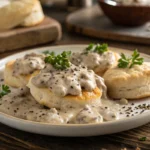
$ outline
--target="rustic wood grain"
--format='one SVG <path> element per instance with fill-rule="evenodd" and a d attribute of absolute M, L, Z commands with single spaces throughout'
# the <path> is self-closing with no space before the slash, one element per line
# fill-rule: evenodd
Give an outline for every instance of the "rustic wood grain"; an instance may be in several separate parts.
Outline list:
<path fill-rule="evenodd" d="M 33 150 L 39 149 L 40 150 L 47 150 L 44 148 L 42 148 L 38 146 L 32 144 L 28 142 L 26 142 L 17 138 L 11 136 L 4 133 L 1 133 L 0 131 L 0 141 L 2 141 L 4 143 L 8 144 L 10 146 L 11 145 L 15 147 L 20 147 L 25 149 L 29 149 L 29 148 Z"/>
<path fill-rule="evenodd" d="M 1 124 L 0 125 L 0 150 L 32 150 L 32 148 L 36 148 L 38 150 L 120 150 L 126 148 L 128 149 L 126 150 L 136 150 L 137 147 L 139 147 L 143 150 L 150 150 L 150 123 L 146 125 L 138 128 L 123 132 L 115 134 L 102 136 L 90 137 L 76 138 L 54 137 L 35 134 L 29 133 L 11 128 L 5 125 Z M 67 33 L 66 27 L 64 26 L 64 22 L 65 18 L 68 14 L 69 13 L 65 11 L 60 9 L 46 8 L 44 10 L 46 14 L 54 18 L 58 19 L 61 23 L 63 27 L 63 37 L 61 40 L 51 44 L 51 43 L 44 45 L 44 46 L 68 44 L 87 44 L 91 42 L 97 43 L 98 42 L 104 42 L 108 43 L 109 46 L 120 48 L 128 49 L 132 50 L 136 48 L 141 52 L 148 54 L 150 54 L 150 47 L 146 45 L 138 44 L 125 43 L 121 42 L 116 42 L 108 40 L 99 39 L 87 37 L 83 35 L 79 35 L 75 33 Z M 0 58 L 3 58 L 14 53 L 26 50 L 27 49 L 23 49 L 19 50 L 14 50 L 0 54 Z M 147 136 L 147 140 L 142 142 L 138 140 L 138 138 L 143 136 Z"/>
<path fill-rule="evenodd" d="M 51 42 L 57 40 L 61 38 L 61 25 L 55 20 L 49 17 L 45 17 L 44 21 L 40 24 L 36 26 L 30 27 L 20 27 L 3 32 L 0 33 L 0 52 L 8 51 L 16 49 L 21 48 L 32 46 L 37 46 L 35 45 L 43 44 L 49 42 Z"/>
<path fill-rule="evenodd" d="M 83 149 L 90 150 L 101 150 L 105 148 L 105 149 L 110 150 L 121 150 L 121 148 L 127 148 L 127 150 L 135 150 L 137 146 L 139 147 L 143 150 L 149 150 L 149 148 L 150 144 L 146 143 L 148 141 L 144 141 L 142 142 L 137 139 L 142 135 L 140 134 L 135 134 L 142 127 L 135 129 L 135 132 L 132 130 L 129 131 L 116 134 L 101 136 L 76 138 L 72 138 L 58 137 L 47 136 L 29 133 L 11 128 L 4 125 L 0 124 L 0 148 L 2 147 L 11 150 L 10 146 L 11 147 L 19 149 L 24 149 L 26 150 L 31 149 L 48 150 L 46 149 L 55 150 L 85 150 Z M 144 133 L 142 136 L 148 136 Z M 132 138 L 131 137 L 132 134 Z"/>
<path fill-rule="evenodd" d="M 150 123 L 146 125 L 138 128 L 127 131 L 121 133 L 110 135 L 107 137 L 112 139 L 110 140 L 116 141 L 129 145 L 133 145 L 134 142 L 134 146 L 139 146 L 141 148 L 145 149 L 150 150 Z M 141 141 L 138 139 L 142 137 L 147 137 L 147 140 L 145 141 Z"/>
<path fill-rule="evenodd" d="M 69 31 L 74 32 L 85 35 L 93 37 L 107 39 L 119 41 L 129 42 L 145 44 L 150 44 L 150 31 L 147 30 L 147 25 L 142 26 L 138 27 L 124 27 L 116 25 L 115 25 L 105 16 L 103 14 L 98 5 L 97 5 L 90 8 L 85 8 L 81 10 L 74 12 L 67 17 L 66 22 L 67 27 Z"/>

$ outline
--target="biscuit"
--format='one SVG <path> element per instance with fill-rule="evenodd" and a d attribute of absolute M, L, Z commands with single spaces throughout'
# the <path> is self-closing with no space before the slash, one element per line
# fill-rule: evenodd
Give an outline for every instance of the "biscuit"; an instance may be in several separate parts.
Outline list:
<path fill-rule="evenodd" d="M 35 71 L 33 74 L 25 75 L 14 76 L 13 73 L 13 68 L 15 61 L 11 61 L 7 63 L 5 67 L 4 74 L 4 80 L 5 84 L 6 84 L 10 86 L 18 88 L 21 87 L 26 86 L 26 85 L 28 82 L 31 76 L 33 76 L 35 74 L 39 73 L 39 70 Z"/>
<path fill-rule="evenodd" d="M 44 15 L 40 2 L 37 0 L 36 1 L 36 2 L 33 8 L 31 13 L 26 17 L 20 25 L 23 26 L 27 27 L 32 26 L 34 26 L 40 23 L 44 20 Z"/>
<path fill-rule="evenodd" d="M 82 95 L 77 96 L 69 95 L 62 97 L 60 97 L 51 92 L 50 89 L 46 88 L 40 88 L 36 86 L 31 82 L 32 79 L 32 77 L 27 85 L 30 89 L 30 92 L 33 97 L 34 97 L 36 101 L 42 105 L 44 105 L 50 108 L 66 109 L 71 107 L 74 108 L 82 106 L 82 107 L 88 104 L 91 105 L 99 105 L 101 101 L 100 100 L 100 99 L 102 95 L 102 90 L 97 87 L 91 92 L 84 91 L 83 90 Z"/>
<path fill-rule="evenodd" d="M 116 66 L 119 58 L 120 58 L 119 54 L 116 53 L 111 51 L 107 51 L 107 52 L 102 53 L 104 54 L 99 54 L 94 52 L 88 53 L 86 54 L 77 52 L 72 54 L 71 58 L 70 59 L 72 63 L 78 66 L 78 65 L 82 65 L 87 67 L 87 68 L 92 70 L 97 74 L 100 76 L 104 76 L 102 75 L 109 69 Z"/>
<path fill-rule="evenodd" d="M 5 30 L 10 29 L 18 25 L 31 13 L 36 1 L 37 0 L 15 0 L 11 1 L 6 5 L 0 8 L 0 31 L 1 31 Z"/>
<path fill-rule="evenodd" d="M 118 60 L 120 57 L 118 53 L 113 52 L 115 60 L 114 61 L 112 64 L 102 67 L 98 67 L 94 69 L 94 72 L 100 76 L 103 76 L 105 72 L 109 69 L 117 66 L 118 62 Z"/>
<path fill-rule="evenodd" d="M 124 98 L 129 99 L 138 99 L 148 97 L 150 96 L 150 64 L 149 62 L 145 62 L 141 65 L 135 65 L 131 68 L 119 68 L 117 67 L 107 70 L 103 77 L 105 81 L 105 83 L 108 89 L 108 94 L 111 98 L 118 99 Z"/>

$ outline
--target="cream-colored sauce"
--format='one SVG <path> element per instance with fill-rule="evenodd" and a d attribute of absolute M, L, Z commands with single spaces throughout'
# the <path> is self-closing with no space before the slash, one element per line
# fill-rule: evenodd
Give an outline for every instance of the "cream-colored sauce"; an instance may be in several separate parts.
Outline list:
<path fill-rule="evenodd" d="M 14 64 L 13 71 L 13 75 L 16 76 L 21 75 L 25 75 L 32 74 L 35 70 L 39 70 L 44 68 L 45 66 L 44 57 L 45 56 L 41 54 L 31 53 L 32 54 L 28 54 L 26 55 L 22 58 L 17 59 Z"/>
<path fill-rule="evenodd" d="M 115 58 L 112 52 L 105 52 L 104 54 L 100 55 L 96 53 L 90 53 L 86 55 L 78 53 L 74 53 L 71 60 L 79 58 L 80 60 L 71 64 L 70 68 L 63 70 L 57 70 L 50 64 L 44 64 L 44 56 L 39 54 L 26 54 L 23 58 L 17 59 L 14 65 L 14 76 L 25 74 L 24 75 L 30 74 L 34 71 L 39 69 L 41 71 L 37 76 L 33 77 L 31 81 L 35 86 L 40 87 L 44 87 L 50 89 L 50 91 L 57 95 L 61 97 L 68 95 L 68 94 L 73 95 L 81 95 L 83 90 L 91 92 L 97 87 L 103 90 L 103 94 L 102 99 L 99 99 L 100 102 L 95 105 L 91 103 L 92 104 L 83 105 L 79 107 L 72 107 L 66 102 L 60 109 L 52 108 L 50 109 L 43 106 L 36 102 L 36 100 L 31 96 L 30 91 L 27 87 L 25 87 L 18 89 L 11 88 L 11 93 L 3 97 L 0 101 L 0 111 L 13 116 L 24 119 L 29 120 L 40 122 L 44 122 L 52 124 L 79 124 L 96 123 L 100 123 L 106 121 L 110 121 L 119 119 L 118 108 L 115 102 L 107 99 L 107 89 L 102 78 L 94 73 L 94 71 L 86 69 L 87 67 L 91 69 L 95 68 L 104 67 L 112 65 L 115 60 Z M 75 66 L 74 64 L 78 65 L 80 66 Z M 0 78 L 3 78 L 2 75 Z"/>
<path fill-rule="evenodd" d="M 49 109 L 37 103 L 30 94 L 29 92 L 24 92 L 24 90 L 29 90 L 27 89 L 22 88 L 20 89 L 15 90 L 9 94 L 5 96 L 4 96 L 0 102 L 0 111 L 13 116 L 24 119 L 33 121 L 50 123 L 53 124 L 71 124 L 69 123 L 78 124 L 97 123 L 105 121 L 110 121 L 119 119 L 119 117 L 117 113 L 109 108 L 105 109 L 107 108 L 100 106 L 94 107 L 87 105 L 83 108 L 75 109 L 74 108 L 64 111 L 66 110 L 58 110 L 54 108 Z"/>
<path fill-rule="evenodd" d="M 102 99 L 102 103 L 100 107 L 99 108 L 99 112 L 103 117 L 104 121 L 111 121 L 120 119 L 119 113 L 120 105 L 119 106 L 118 102 L 115 101 L 110 99 Z"/>
<path fill-rule="evenodd" d="M 119 105 L 114 102 L 110 100 L 108 100 L 102 99 L 102 105 L 100 104 L 97 106 L 92 106 L 87 105 L 84 107 L 75 108 L 71 107 L 67 107 L 61 110 L 54 108 L 49 109 L 37 103 L 31 95 L 29 89 L 26 87 L 24 87 L 19 89 L 11 88 L 11 93 L 5 96 L 1 99 L 0 100 L 0 112 L 2 112 L 10 115 L 13 116 L 24 119 L 39 122 L 43 122 L 53 124 L 79 124 L 96 123 L 100 123 L 104 121 L 110 121 L 119 119 L 119 114 L 117 113 L 119 109 Z M 0 84 L 3 84 L 3 78 L 1 73 L 0 76 Z"/>
<path fill-rule="evenodd" d="M 114 53 L 110 51 L 106 51 L 108 52 L 104 52 L 103 54 L 99 54 L 94 52 L 90 52 L 86 54 L 85 53 L 81 53 L 77 52 L 72 54 L 71 58 L 71 62 L 76 65 L 82 65 L 87 66 L 88 69 L 91 69 L 95 71 L 96 72 L 98 72 L 102 70 L 105 70 L 112 66 L 116 61 L 116 59 Z"/>
<path fill-rule="evenodd" d="M 82 66 L 76 66 L 72 64 L 68 69 L 64 70 L 57 70 L 50 64 L 46 64 L 46 67 L 42 70 L 40 74 L 39 74 L 33 78 L 32 77 L 32 82 L 35 86 L 40 87 L 46 87 L 50 89 L 53 93 L 59 96 L 65 96 L 69 94 L 72 95 L 80 95 L 82 94 L 82 90 L 89 91 L 89 92 L 93 91 L 96 87 L 103 88 L 105 94 L 106 88 L 103 78 L 102 78 L 94 73 L 92 70 L 88 70 L 86 67 Z"/>
<path fill-rule="evenodd" d="M 21 88 L 21 89 L 14 90 L 9 94 L 3 97 L 1 101 L 0 102 L 0 111 L 16 117 L 28 120 L 36 121 L 40 122 L 55 123 L 64 123 L 64 122 L 61 116 L 58 115 L 58 111 L 54 108 L 50 109 L 44 109 L 44 107 L 38 104 L 32 97 L 29 92 L 29 89 L 25 88 Z"/>

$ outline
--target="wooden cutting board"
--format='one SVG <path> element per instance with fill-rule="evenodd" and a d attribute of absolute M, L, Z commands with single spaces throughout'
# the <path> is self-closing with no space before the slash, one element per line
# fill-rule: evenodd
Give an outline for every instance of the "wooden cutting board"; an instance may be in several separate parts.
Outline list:
<path fill-rule="evenodd" d="M 117 41 L 121 41 L 128 42 L 146 44 L 150 44 L 150 28 L 148 32 L 148 29 L 149 23 L 143 26 L 137 27 L 124 27 L 116 25 L 113 24 L 103 13 L 98 5 L 96 5 L 94 6 L 89 8 L 85 8 L 77 11 L 69 15 L 66 20 L 67 27 L 69 31 L 79 33 L 85 35 L 94 37 L 99 38 L 108 39 Z"/>
<path fill-rule="evenodd" d="M 8 51 L 16 49 L 28 47 L 33 46 L 50 42 L 60 39 L 62 34 L 61 27 L 61 25 L 55 20 L 49 17 L 45 17 L 44 21 L 40 24 L 36 26 L 30 27 L 18 27 L 14 29 L 8 30 L 10 31 L 1 32 L 0 35 L 0 52 Z"/>

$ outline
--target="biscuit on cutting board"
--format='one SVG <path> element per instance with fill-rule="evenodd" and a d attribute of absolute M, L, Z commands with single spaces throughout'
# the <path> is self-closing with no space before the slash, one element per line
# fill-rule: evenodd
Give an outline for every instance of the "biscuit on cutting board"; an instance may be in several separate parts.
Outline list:
<path fill-rule="evenodd" d="M 22 26 L 29 27 L 27 26 L 32 26 L 36 25 L 40 23 L 44 20 L 44 14 L 40 3 L 39 0 L 36 0 L 36 1 L 31 13 L 26 17 L 20 25 Z"/>
<path fill-rule="evenodd" d="M 18 25 L 31 13 L 36 2 L 36 0 L 10 0 L 8 1 L 7 2 L 7 3 L 0 5 L 0 31 L 7 30 L 13 28 Z"/>

